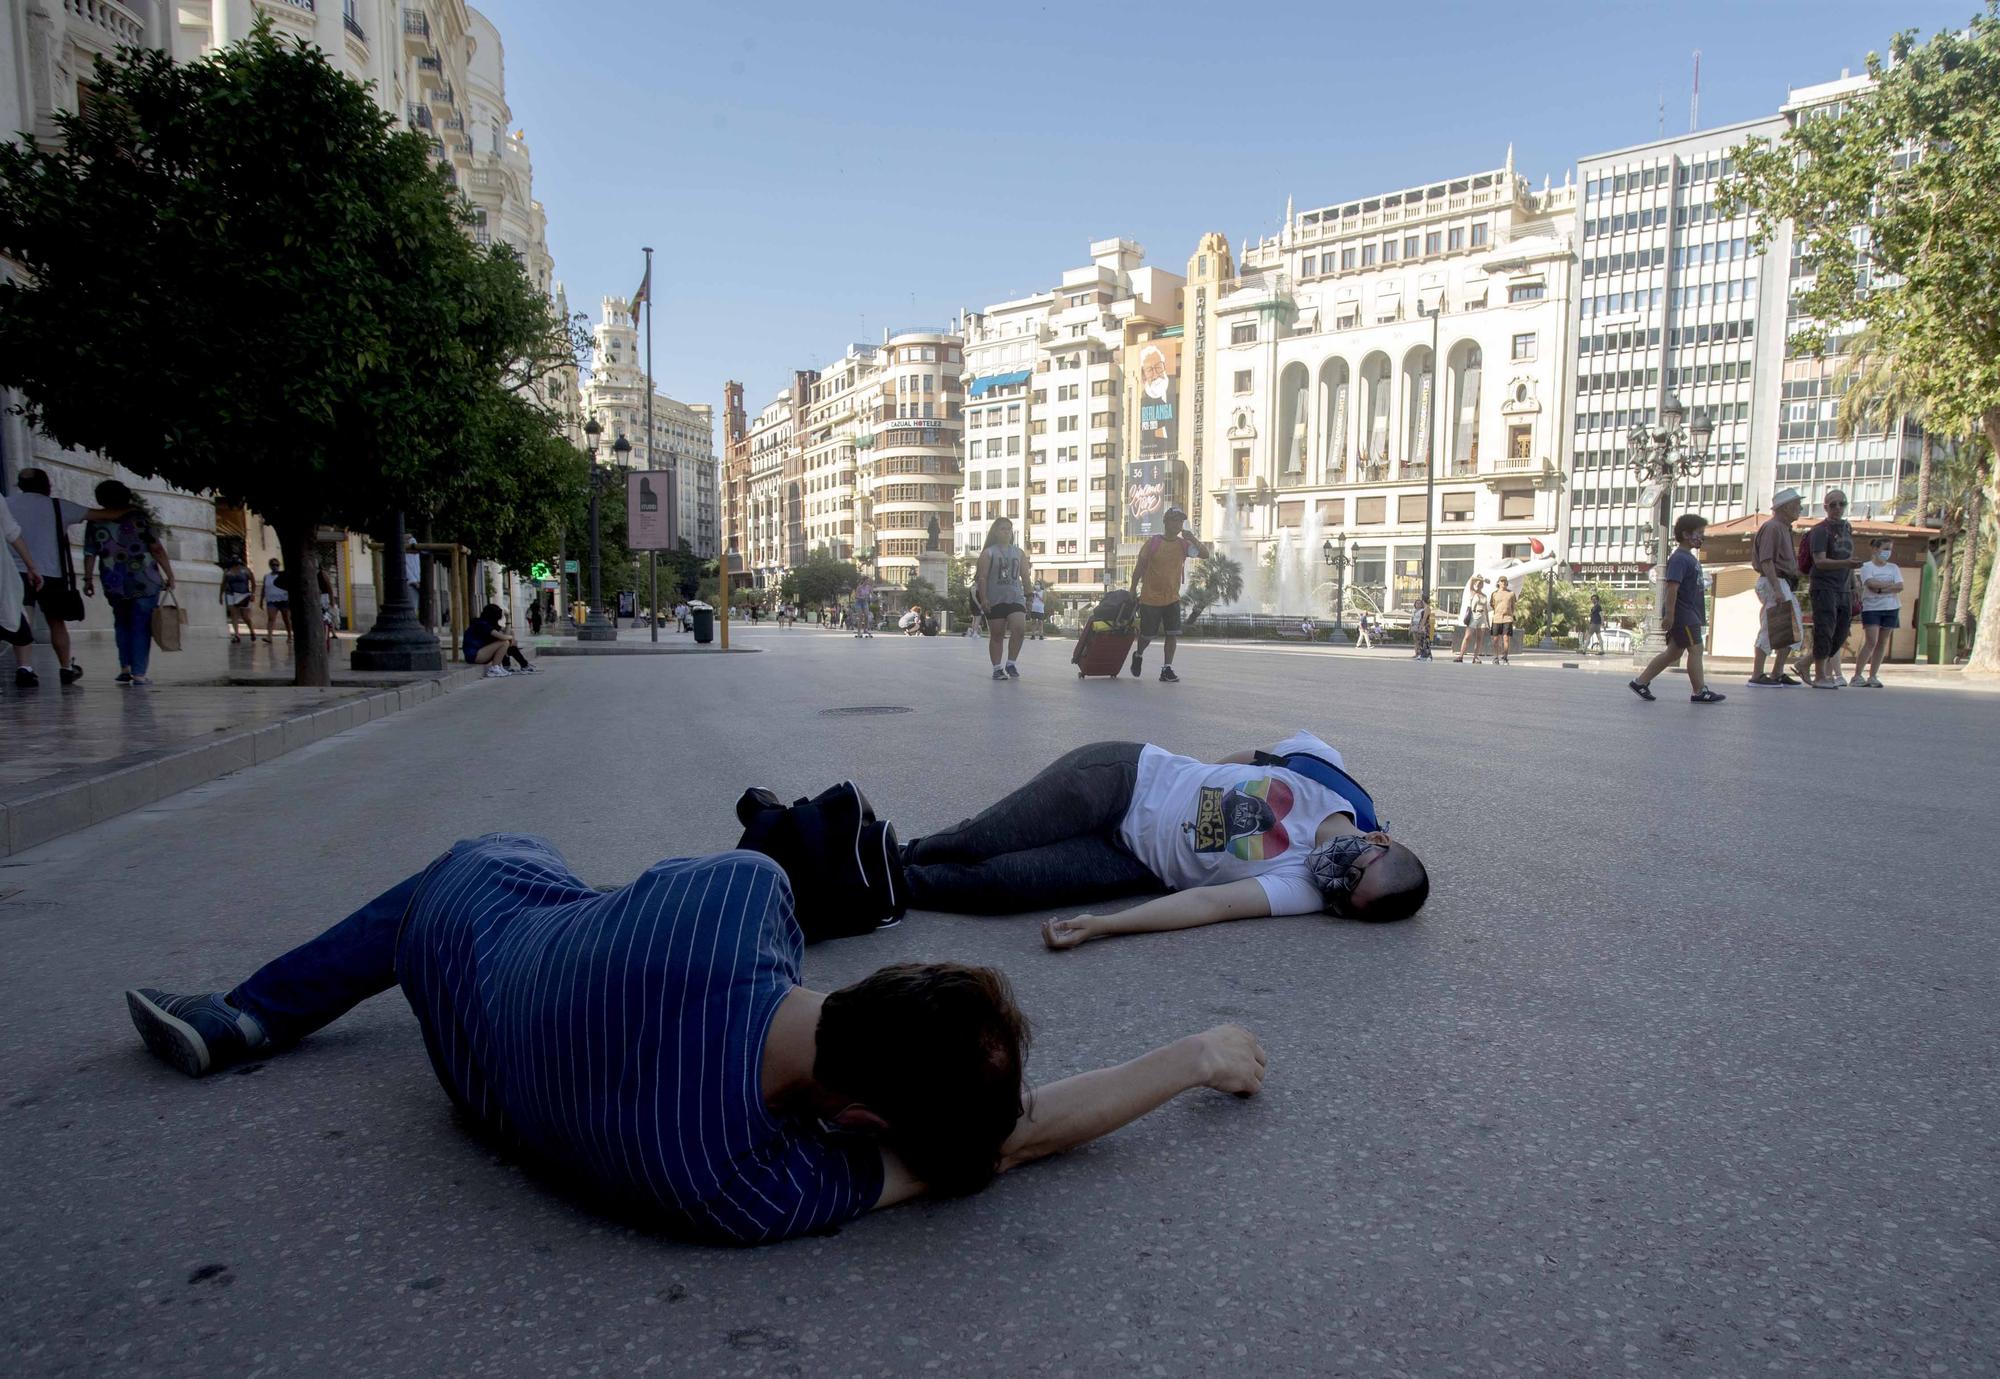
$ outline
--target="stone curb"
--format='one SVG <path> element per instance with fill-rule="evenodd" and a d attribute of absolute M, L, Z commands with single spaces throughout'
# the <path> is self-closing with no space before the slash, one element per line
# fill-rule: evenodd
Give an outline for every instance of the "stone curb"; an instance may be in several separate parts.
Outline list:
<path fill-rule="evenodd" d="M 0 856 L 9 856 L 250 766 L 270 761 L 331 735 L 418 705 L 480 680 L 484 670 L 474 667 L 383 689 L 287 719 L 236 730 L 196 745 L 165 751 L 155 757 L 127 765 L 109 761 L 96 773 L 0 804 Z"/>

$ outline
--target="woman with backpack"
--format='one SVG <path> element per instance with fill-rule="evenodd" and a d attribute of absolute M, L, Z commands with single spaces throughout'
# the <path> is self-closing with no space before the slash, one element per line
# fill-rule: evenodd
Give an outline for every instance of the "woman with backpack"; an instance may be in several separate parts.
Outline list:
<path fill-rule="evenodd" d="M 991 523 L 976 569 L 975 590 L 989 629 L 989 653 L 994 681 L 1020 678 L 1016 660 L 1027 629 L 1027 589 L 1031 574 L 1027 555 L 1014 543 L 1012 520 L 1002 516 Z"/>

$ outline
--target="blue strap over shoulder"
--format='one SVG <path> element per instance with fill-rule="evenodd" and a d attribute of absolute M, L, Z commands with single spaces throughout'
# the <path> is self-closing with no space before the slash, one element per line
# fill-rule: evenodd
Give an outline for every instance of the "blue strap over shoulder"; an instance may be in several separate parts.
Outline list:
<path fill-rule="evenodd" d="M 1354 807 L 1355 824 L 1364 832 L 1386 831 L 1386 823 L 1379 818 L 1371 796 L 1350 774 L 1327 760 L 1311 753 L 1297 752 L 1280 757 L 1259 751 L 1256 756 L 1257 764 L 1278 766 L 1325 786 L 1347 799 Z"/>

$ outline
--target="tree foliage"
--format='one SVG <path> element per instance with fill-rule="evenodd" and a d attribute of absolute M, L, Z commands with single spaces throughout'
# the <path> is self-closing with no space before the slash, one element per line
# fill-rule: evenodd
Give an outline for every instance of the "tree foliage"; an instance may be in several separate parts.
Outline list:
<path fill-rule="evenodd" d="M 1764 244 L 1789 220 L 1809 283 L 1796 300 L 1806 323 L 1792 335 L 1795 348 L 1820 351 L 1835 337 L 1865 327 L 1896 362 L 1904 394 L 1920 401 L 1931 428 L 1944 435 L 1984 434 L 1990 449 L 2000 450 L 2000 171 L 2000 4 L 1992 0 L 1963 30 L 1942 32 L 1922 44 L 1910 30 L 1892 37 L 1889 61 L 1871 53 L 1867 69 L 1875 85 L 1827 113 L 1808 113 L 1775 144 L 1755 139 L 1735 152 L 1737 172 L 1724 193 L 1727 205 L 1751 209 Z M 2000 673 L 2000 613 L 1989 587 L 1973 665 Z"/>
<path fill-rule="evenodd" d="M 1243 570 L 1239 562 L 1228 556 L 1217 553 L 1198 560 L 1183 599 L 1186 621 L 1191 624 L 1214 605 L 1234 603 L 1242 597 L 1244 588 Z"/>
<path fill-rule="evenodd" d="M 823 546 L 811 552 L 803 563 L 791 572 L 794 592 L 791 596 L 803 607 L 821 607 L 854 590 L 862 579 L 862 571 L 853 563 L 839 559 L 827 548 Z"/>
<path fill-rule="evenodd" d="M 0 286 L 0 379 L 20 389 L 27 419 L 62 444 L 95 451 L 137 473 L 254 508 L 277 528 L 287 561 L 305 588 L 315 579 L 314 530 L 325 522 L 367 530 L 399 506 L 414 515 L 463 512 L 470 544 L 520 556 L 552 513 L 500 514 L 504 496 L 476 489 L 507 486 L 514 502 L 568 504 L 567 467 L 535 430 L 554 431 L 528 386 L 531 374 L 565 349 L 569 334 L 505 248 L 479 249 L 465 234 L 469 213 L 415 131 L 400 132 L 367 92 L 302 41 L 280 41 L 265 21 L 243 42 L 186 65 L 148 48 L 97 61 L 85 109 L 57 114 L 58 140 L 0 145 L 0 249 L 24 265 L 26 281 Z M 326 683 L 316 601 L 297 602 L 299 683 Z"/>

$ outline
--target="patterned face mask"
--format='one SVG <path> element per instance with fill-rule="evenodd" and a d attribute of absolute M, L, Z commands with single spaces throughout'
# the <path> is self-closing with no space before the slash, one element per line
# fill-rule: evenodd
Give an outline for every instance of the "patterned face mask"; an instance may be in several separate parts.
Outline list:
<path fill-rule="evenodd" d="M 1328 909 L 1338 913 L 1344 911 L 1347 898 L 1359 883 L 1374 854 L 1387 850 L 1370 835 L 1357 834 L 1338 837 L 1312 853 L 1308 860 L 1313 881 L 1322 894 Z"/>

